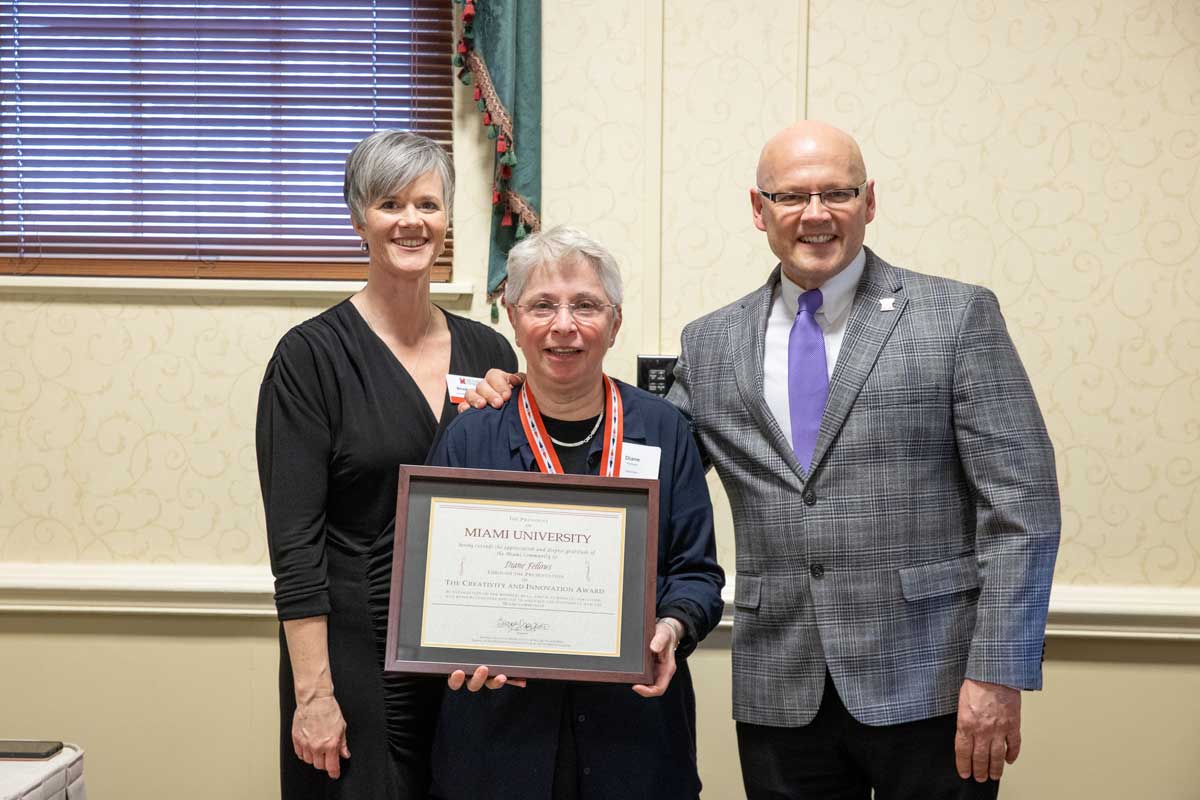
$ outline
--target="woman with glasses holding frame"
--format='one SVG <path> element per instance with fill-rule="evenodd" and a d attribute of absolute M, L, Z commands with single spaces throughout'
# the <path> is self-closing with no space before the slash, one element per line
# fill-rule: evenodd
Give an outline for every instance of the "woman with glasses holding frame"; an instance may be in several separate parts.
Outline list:
<path fill-rule="evenodd" d="M 700 791 L 695 744 L 695 701 L 686 657 L 721 619 L 723 572 L 716 562 L 711 506 L 699 454 L 684 416 L 663 400 L 605 375 L 603 361 L 621 326 L 622 285 L 613 255 L 578 229 L 560 226 L 525 238 L 509 253 L 505 305 L 527 365 L 527 379 L 513 401 L 501 409 L 470 410 L 448 425 L 431 454 L 430 464 L 449 467 L 621 476 L 621 466 L 605 458 L 624 442 L 659 451 L 658 468 L 646 476 L 659 481 L 656 625 L 651 645 L 654 683 L 636 686 L 533 680 L 514 686 L 480 666 L 470 677 L 460 671 L 451 676 L 438 720 L 434 749 L 434 796 L 446 800 L 564 800 L 587 797 L 695 800 Z"/>

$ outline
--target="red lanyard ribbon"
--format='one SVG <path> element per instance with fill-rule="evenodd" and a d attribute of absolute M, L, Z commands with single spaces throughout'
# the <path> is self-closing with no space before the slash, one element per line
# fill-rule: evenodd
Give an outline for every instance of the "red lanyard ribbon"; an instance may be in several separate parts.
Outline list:
<path fill-rule="evenodd" d="M 520 410 L 522 425 L 540 471 L 547 474 L 562 474 L 563 470 L 546 429 L 535 399 L 527 383 L 520 390 Z M 605 410 L 604 445 L 601 464 L 601 474 L 610 477 L 618 476 L 620 470 L 623 433 L 623 411 L 621 399 L 615 382 L 605 374 L 603 378 L 607 396 Z"/>

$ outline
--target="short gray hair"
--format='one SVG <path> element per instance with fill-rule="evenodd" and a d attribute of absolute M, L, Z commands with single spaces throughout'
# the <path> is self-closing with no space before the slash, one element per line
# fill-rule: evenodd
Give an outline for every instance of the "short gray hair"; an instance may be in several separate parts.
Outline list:
<path fill-rule="evenodd" d="M 369 135 L 357 144 L 346 159 L 343 191 L 344 199 L 356 223 L 363 224 L 366 207 L 381 198 L 392 196 L 426 173 L 433 171 L 440 176 L 443 188 L 443 198 L 448 220 L 452 212 L 455 177 L 453 163 L 443 148 L 435 141 L 423 135 L 401 130 L 380 130 Z"/>
<path fill-rule="evenodd" d="M 510 250 L 507 260 L 507 278 L 504 297 L 507 305 L 514 305 L 520 300 L 533 270 L 540 266 L 570 263 L 576 260 L 582 260 L 591 265 L 596 272 L 607 296 L 608 301 L 618 306 L 622 305 L 623 295 L 622 281 L 617 263 L 610 251 L 580 230 L 570 226 L 561 225 L 528 235 Z"/>

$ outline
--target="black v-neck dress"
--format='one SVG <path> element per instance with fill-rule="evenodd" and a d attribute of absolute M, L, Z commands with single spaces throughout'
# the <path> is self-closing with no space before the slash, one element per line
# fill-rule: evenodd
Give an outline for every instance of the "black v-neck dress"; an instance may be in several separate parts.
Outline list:
<path fill-rule="evenodd" d="M 439 697 L 441 689 L 423 690 L 427 683 L 413 679 L 409 747 L 389 757 L 385 730 L 382 669 L 367 603 L 366 560 L 370 546 L 394 516 L 399 464 L 423 464 L 440 425 L 458 413 L 445 396 L 440 420 L 435 419 L 418 385 L 348 300 L 291 329 L 280 341 L 268 365 L 260 391 L 256 431 L 257 453 L 279 620 L 328 615 L 328 646 L 335 694 L 347 723 L 349 758 L 343 762 L 341 779 L 334 781 L 296 756 L 290 739 L 295 703 L 291 665 L 280 625 L 280 677 L 281 775 L 283 800 L 302 798 L 387 798 L 391 800 L 424 797 L 432 723 L 426 696 Z M 515 372 L 518 360 L 505 338 L 482 324 L 445 312 L 451 335 L 450 373 L 482 377 L 492 366 Z"/>

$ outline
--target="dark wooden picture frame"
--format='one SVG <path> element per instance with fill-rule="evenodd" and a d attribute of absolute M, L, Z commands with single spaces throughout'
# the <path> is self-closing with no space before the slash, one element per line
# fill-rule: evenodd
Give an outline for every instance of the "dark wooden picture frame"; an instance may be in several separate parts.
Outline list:
<path fill-rule="evenodd" d="M 652 683 L 652 664 L 649 646 L 655 627 L 658 530 L 658 482 L 654 480 L 418 466 L 400 467 L 384 667 L 386 671 L 446 675 L 460 668 L 469 673 L 482 663 L 493 674 L 502 673 L 510 677 L 639 684 Z M 424 607 L 431 499 L 434 495 L 453 499 L 605 507 L 621 506 L 626 513 L 619 655 L 553 654 L 501 649 L 422 646 L 420 632 Z"/>

